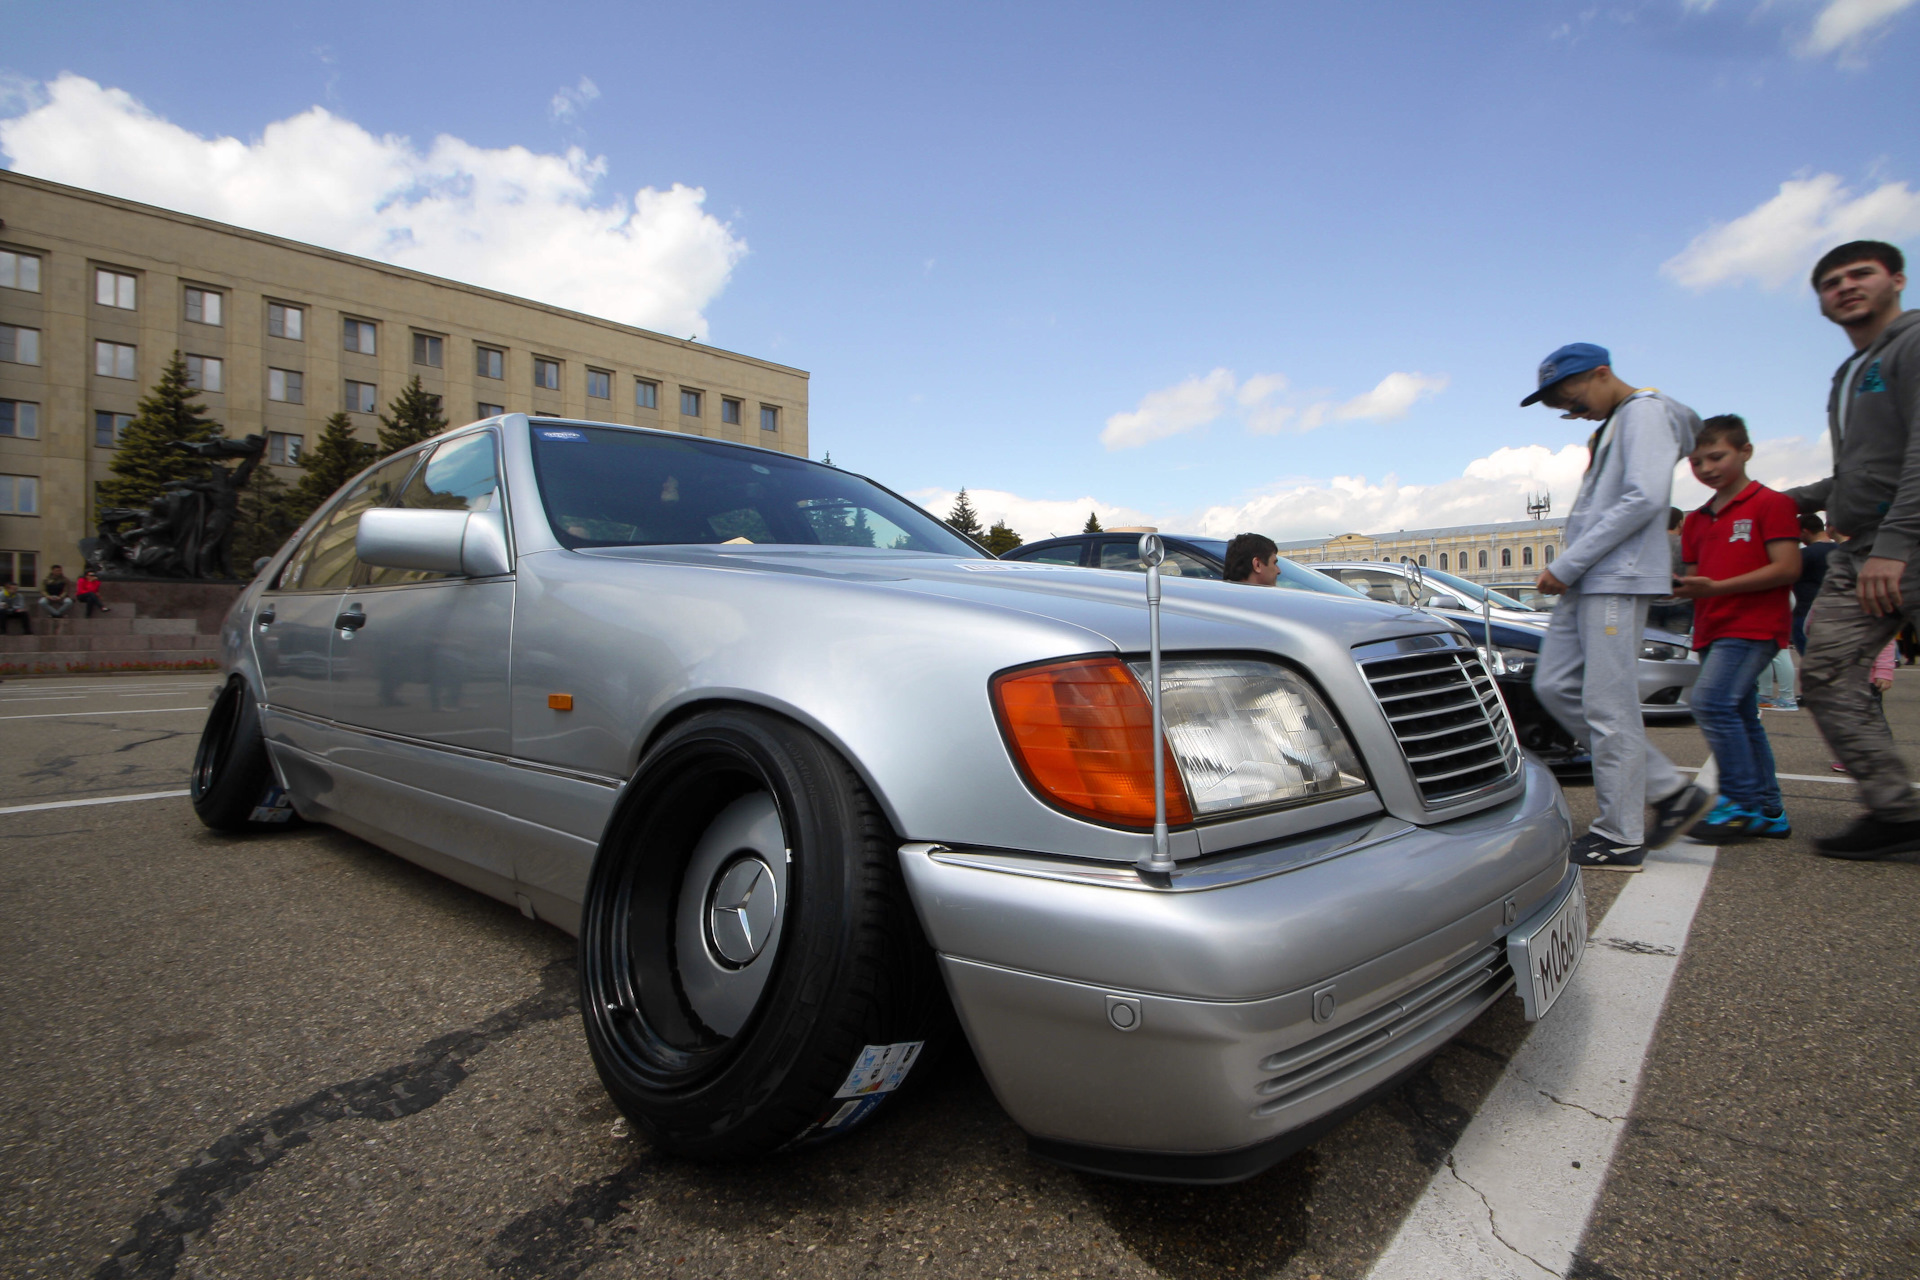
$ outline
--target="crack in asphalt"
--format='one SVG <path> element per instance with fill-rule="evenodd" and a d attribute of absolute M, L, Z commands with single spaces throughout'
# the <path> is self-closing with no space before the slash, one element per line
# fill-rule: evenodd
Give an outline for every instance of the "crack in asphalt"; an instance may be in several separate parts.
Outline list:
<path fill-rule="evenodd" d="M 570 958 L 545 964 L 538 991 L 471 1026 L 430 1040 L 404 1062 L 347 1082 L 331 1085 L 228 1132 L 202 1151 L 153 1197 L 152 1207 L 133 1224 L 132 1232 L 93 1273 L 94 1280 L 166 1280 L 174 1275 L 190 1239 L 204 1232 L 230 1200 L 288 1153 L 313 1140 L 316 1131 L 341 1120 L 360 1119 L 386 1122 L 417 1114 L 438 1103 L 467 1077 L 467 1060 L 527 1027 L 563 1017 L 577 1008 L 575 968 Z"/>
<path fill-rule="evenodd" d="M 1459 1173 L 1454 1156 L 1449 1154 L 1445 1162 L 1446 1167 L 1455 1180 L 1472 1192 L 1480 1200 L 1487 1214 L 1490 1232 L 1498 1242 L 1516 1256 L 1524 1259 L 1540 1269 L 1544 1274 L 1559 1280 L 1560 1273 L 1514 1245 L 1502 1235 L 1498 1226 L 1493 1207 L 1485 1194 Z"/>
<path fill-rule="evenodd" d="M 1582 1112 L 1611 1125 L 1622 1124 L 1626 1118 L 1622 1116 L 1612 1116 L 1597 1112 L 1580 1104 L 1564 1100 L 1551 1092 L 1535 1085 L 1536 1092 L 1557 1105 Z"/>
<path fill-rule="evenodd" d="M 1610 948 L 1631 954 L 1670 957 L 1677 957 L 1678 953 L 1677 949 L 1671 945 L 1653 944 L 1611 936 L 1602 943 Z"/>

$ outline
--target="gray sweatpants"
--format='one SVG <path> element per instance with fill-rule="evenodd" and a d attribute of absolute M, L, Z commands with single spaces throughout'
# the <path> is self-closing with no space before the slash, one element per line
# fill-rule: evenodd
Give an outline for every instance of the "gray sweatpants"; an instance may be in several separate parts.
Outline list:
<path fill-rule="evenodd" d="M 1592 754 L 1598 813 L 1589 830 L 1622 844 L 1640 844 L 1644 841 L 1646 804 L 1669 797 L 1685 785 L 1685 779 L 1667 758 L 1647 741 L 1640 706 L 1637 665 L 1648 607 L 1654 597 L 1648 595 L 1586 594 L 1573 590 L 1564 595 L 1553 612 L 1534 678 L 1534 692 L 1543 706 Z"/>
<path fill-rule="evenodd" d="M 1827 574 L 1806 621 L 1808 644 L 1802 663 L 1803 698 L 1825 739 L 1856 782 L 1858 797 L 1874 817 L 1888 822 L 1920 821 L 1920 795 L 1911 788 L 1908 766 L 1894 744 L 1889 725 L 1877 706 L 1869 682 L 1872 661 L 1908 620 L 1920 614 L 1920 558 L 1910 562 L 1900 581 L 1904 612 L 1877 618 L 1864 613 L 1857 596 L 1858 561 L 1839 546 L 1829 557 Z"/>

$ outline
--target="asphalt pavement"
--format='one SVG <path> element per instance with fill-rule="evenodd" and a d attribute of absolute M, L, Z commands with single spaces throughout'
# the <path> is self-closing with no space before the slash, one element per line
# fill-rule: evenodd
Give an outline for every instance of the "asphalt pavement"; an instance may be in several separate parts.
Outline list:
<path fill-rule="evenodd" d="M 1233 1188 L 1173 1188 L 1106 1181 L 1034 1162 L 964 1051 L 915 1075 L 889 1112 L 843 1141 L 743 1168 L 709 1169 L 658 1155 L 629 1133 L 597 1084 L 578 1025 L 570 938 L 342 833 L 303 825 L 235 838 L 206 832 L 181 796 L 66 806 L 66 802 L 181 790 L 213 681 L 172 676 L 0 683 L 0 1128 L 0 1275 L 25 1277 L 578 1276 L 972 1276 L 1363 1277 L 1530 1033 L 1515 999 L 1500 1003 L 1402 1088 L 1289 1162 Z M 1911 1048 L 1920 1038 L 1910 931 L 1920 893 L 1915 859 L 1853 865 L 1813 858 L 1808 837 L 1844 826 L 1851 800 L 1804 713 L 1768 713 L 1783 771 L 1820 780 L 1785 782 L 1794 839 L 1720 849 L 1591 1225 L 1569 1274 L 1588 1277 L 1920 1275 L 1913 1176 L 1920 1143 Z M 1920 747 L 1920 672 L 1902 671 L 1888 710 L 1911 759 Z M 1705 757 L 1697 731 L 1684 725 L 1654 731 L 1682 765 Z M 1626 877 L 1588 872 L 1594 922 Z M 1590 788 L 1568 786 L 1576 819 L 1592 814 Z"/>

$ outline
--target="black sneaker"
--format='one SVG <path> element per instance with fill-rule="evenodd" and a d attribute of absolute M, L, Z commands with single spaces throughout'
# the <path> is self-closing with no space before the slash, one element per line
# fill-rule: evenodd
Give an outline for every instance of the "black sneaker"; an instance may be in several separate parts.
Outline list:
<path fill-rule="evenodd" d="M 1890 822 L 1869 816 L 1860 817 L 1848 830 L 1836 835 L 1815 840 L 1817 851 L 1824 857 L 1852 860 L 1871 860 L 1920 849 L 1920 821 Z"/>
<path fill-rule="evenodd" d="M 1569 862 L 1578 867 L 1628 872 L 1640 872 L 1647 852 L 1647 846 L 1621 843 L 1591 832 L 1574 841 L 1570 848 Z"/>
<path fill-rule="evenodd" d="M 1696 784 L 1689 783 L 1669 798 L 1651 804 L 1654 816 L 1647 833 L 1646 847 L 1654 850 L 1663 849 L 1684 834 L 1713 805 L 1714 795 Z"/>

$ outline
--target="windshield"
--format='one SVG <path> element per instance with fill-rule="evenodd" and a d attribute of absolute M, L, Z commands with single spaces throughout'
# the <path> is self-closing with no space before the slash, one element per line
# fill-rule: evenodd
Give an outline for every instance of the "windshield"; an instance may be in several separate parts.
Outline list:
<path fill-rule="evenodd" d="M 1477 603 L 1485 599 L 1495 607 L 1527 612 L 1540 611 L 1501 592 L 1471 582 L 1443 571 L 1422 568 L 1421 573 L 1425 578 L 1447 586 Z"/>
<path fill-rule="evenodd" d="M 1366 598 L 1364 594 L 1328 575 L 1281 557 L 1275 557 L 1280 574 L 1275 586 L 1353 597 Z M 1228 543 L 1224 540 L 1213 539 L 1185 538 L 1185 542 L 1215 557 L 1224 564 Z"/>
<path fill-rule="evenodd" d="M 775 453 L 693 438 L 598 427 L 542 423 L 531 427 L 532 456 L 546 513 L 556 538 L 569 549 L 660 544 L 784 544 L 868 547 L 986 559 L 986 553 L 910 503 L 851 473 Z"/>

